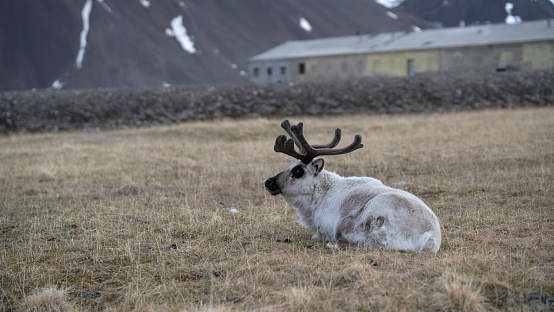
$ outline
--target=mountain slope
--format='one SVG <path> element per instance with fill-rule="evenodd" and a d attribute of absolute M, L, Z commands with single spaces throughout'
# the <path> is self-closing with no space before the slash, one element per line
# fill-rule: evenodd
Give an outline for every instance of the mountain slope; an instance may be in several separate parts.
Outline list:
<path fill-rule="evenodd" d="M 397 11 L 410 13 L 424 19 L 435 22 L 440 22 L 443 26 L 448 27 L 458 26 L 461 22 L 466 25 L 475 24 L 494 23 L 517 22 L 517 16 L 522 21 L 527 21 L 550 18 L 554 18 L 554 1 L 548 0 L 440 0 L 406 0 L 394 9 Z"/>
<path fill-rule="evenodd" d="M 279 1 L 259 0 L 244 1 L 238 0 L 205 0 L 201 1 L 187 0 L 150 1 L 146 0 L 60 0 L 54 1 L 32 0 L 0 0 L 0 90 L 46 88 L 51 86 L 69 88 L 144 86 L 239 82 L 248 81 L 245 71 L 248 58 L 285 41 L 302 39 L 389 31 L 408 30 L 414 27 L 427 28 L 430 24 L 407 13 L 387 14 L 389 10 L 371 0 L 283 0 Z M 78 61 L 78 55 L 82 55 L 82 63 Z M 302 28 L 301 19 L 305 20 Z"/>

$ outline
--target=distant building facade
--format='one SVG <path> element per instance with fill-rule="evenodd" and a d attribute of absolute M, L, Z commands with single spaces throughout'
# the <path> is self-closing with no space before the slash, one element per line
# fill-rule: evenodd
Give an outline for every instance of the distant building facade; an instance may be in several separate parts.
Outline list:
<path fill-rule="evenodd" d="M 402 32 L 352 36 L 296 41 L 289 41 L 249 59 L 249 75 L 252 82 L 257 83 L 314 81 L 323 80 L 356 78 L 379 75 L 396 76 L 409 76 L 421 73 L 436 72 L 484 72 L 499 71 L 545 69 L 554 68 L 554 22 L 549 19 L 518 24 L 492 24 L 464 27 L 425 30 L 417 32 Z"/>

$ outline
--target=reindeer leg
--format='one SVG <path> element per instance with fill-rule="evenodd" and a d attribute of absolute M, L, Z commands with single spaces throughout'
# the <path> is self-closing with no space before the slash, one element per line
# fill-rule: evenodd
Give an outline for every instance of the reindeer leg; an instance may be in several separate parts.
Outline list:
<path fill-rule="evenodd" d="M 347 241 L 342 240 L 338 240 L 333 242 L 329 242 L 324 245 L 324 248 L 332 249 L 351 250 L 359 251 L 371 249 L 366 246 L 358 244 L 351 243 Z"/>
<path fill-rule="evenodd" d="M 311 237 L 312 240 L 325 240 L 325 235 L 320 231 L 320 227 L 318 227 L 318 229 L 313 231 Z"/>

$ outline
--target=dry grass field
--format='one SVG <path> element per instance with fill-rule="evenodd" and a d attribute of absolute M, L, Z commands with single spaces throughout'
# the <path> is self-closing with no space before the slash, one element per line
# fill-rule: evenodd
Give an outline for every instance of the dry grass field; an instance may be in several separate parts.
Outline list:
<path fill-rule="evenodd" d="M 437 254 L 384 251 L 369 252 L 325 249 L 322 242 L 310 240 L 310 232 L 298 225 L 295 211 L 280 198 L 266 194 L 262 181 L 291 165 L 293 158 L 273 152 L 274 138 L 281 133 L 280 120 L 219 121 L 150 128 L 89 133 L 70 133 L 0 136 L 0 310 L 40 311 L 39 306 L 66 311 L 178 311 L 189 310 L 212 311 L 243 310 L 270 311 L 413 311 L 554 310 L 554 107 L 538 109 L 496 110 L 449 114 L 354 116 L 326 118 L 291 118 L 291 122 L 304 121 L 307 139 L 316 144 L 329 141 L 335 127 L 342 127 L 346 145 L 355 133 L 362 134 L 365 148 L 347 155 L 327 157 L 327 169 L 345 176 L 368 175 L 418 195 L 433 209 L 442 224 L 443 238 L 441 249 Z"/>

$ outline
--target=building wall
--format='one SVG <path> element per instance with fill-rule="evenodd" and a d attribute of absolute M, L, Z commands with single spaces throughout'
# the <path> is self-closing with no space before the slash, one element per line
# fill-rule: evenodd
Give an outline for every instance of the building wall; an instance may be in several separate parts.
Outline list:
<path fill-rule="evenodd" d="M 251 81 L 255 83 L 264 83 L 289 82 L 289 60 L 274 60 L 276 61 L 252 62 L 249 65 L 249 75 Z"/>
<path fill-rule="evenodd" d="M 413 74 L 429 72 L 448 72 L 453 73 L 470 72 L 475 73 L 508 70 L 520 70 L 545 69 L 554 67 L 554 42 L 546 41 L 547 42 L 524 43 L 499 45 L 477 46 L 446 49 L 435 49 L 371 54 L 367 54 L 367 69 L 365 75 L 385 75 L 404 76 L 408 75 L 408 60 L 412 60 Z"/>
<path fill-rule="evenodd" d="M 399 76 L 405 76 L 409 75 L 408 64 L 410 60 L 413 67 L 413 74 L 429 72 L 438 72 L 440 69 L 440 51 L 436 50 L 420 50 L 416 51 L 406 51 L 386 53 L 370 54 L 367 55 L 367 64 L 364 76 L 378 75 Z"/>
<path fill-rule="evenodd" d="M 364 54 L 353 54 L 351 55 L 347 55 L 315 57 L 299 59 L 291 59 L 289 64 L 290 68 L 290 80 L 295 82 L 306 81 L 333 80 L 364 77 L 365 76 L 367 59 Z M 304 66 L 304 73 L 301 73 L 301 66 Z"/>
<path fill-rule="evenodd" d="M 521 44 L 513 45 L 479 46 L 471 47 L 467 47 L 456 49 L 443 49 L 441 52 L 441 61 L 440 72 L 469 72 L 473 73 L 484 72 L 491 72 L 497 70 L 507 70 L 524 69 L 525 65 L 523 61 Z"/>
<path fill-rule="evenodd" d="M 489 46 L 472 47 L 468 47 L 455 50 L 451 49 L 442 51 L 442 55 L 441 72 L 488 72 L 498 70 L 522 70 L 545 69 L 554 67 L 554 42 L 550 41 L 544 41 L 542 42 L 535 42 Z"/>
<path fill-rule="evenodd" d="M 528 65 L 529 69 L 545 69 L 554 67 L 554 41 L 547 42 L 527 43 L 523 45 L 523 62 Z"/>
<path fill-rule="evenodd" d="M 272 82 L 294 82 L 344 79 L 383 75 L 390 76 L 403 76 L 431 72 L 442 72 L 457 73 L 468 72 L 472 73 L 514 70 L 548 69 L 554 67 L 554 41 L 464 47 L 444 49 L 431 49 L 382 53 L 341 55 L 302 58 L 267 62 L 255 62 L 251 64 L 250 76 L 252 81 L 257 83 Z M 259 68 L 259 75 L 255 76 L 252 71 L 255 67 Z M 268 75 L 266 71 L 269 67 L 273 68 L 272 75 Z M 280 68 L 286 67 L 286 73 L 282 74 Z"/>

